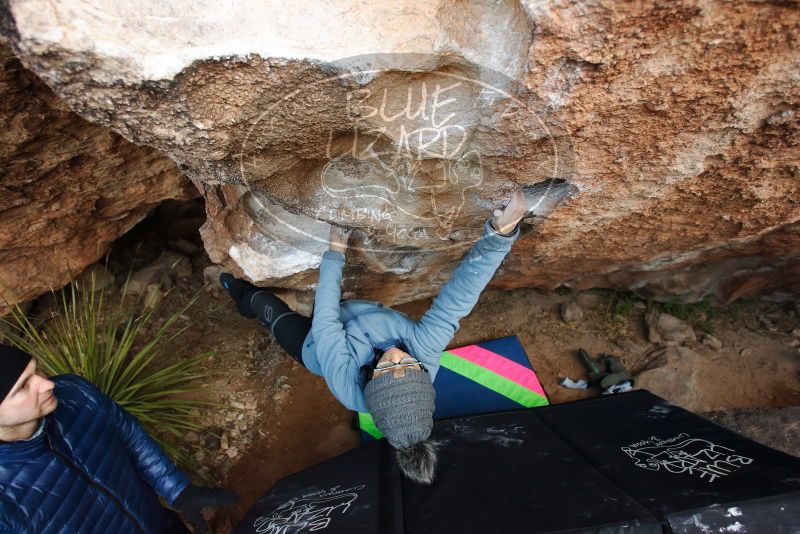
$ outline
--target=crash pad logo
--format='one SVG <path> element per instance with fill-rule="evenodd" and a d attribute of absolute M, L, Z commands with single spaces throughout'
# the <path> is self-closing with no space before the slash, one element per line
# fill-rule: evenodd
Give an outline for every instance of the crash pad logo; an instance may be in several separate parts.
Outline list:
<path fill-rule="evenodd" d="M 298 534 L 326 529 L 337 515 L 345 514 L 359 497 L 359 491 L 364 489 L 366 485 L 359 485 L 351 488 L 341 489 L 337 486 L 327 490 L 312 493 L 291 499 L 279 505 L 271 515 L 259 517 L 255 520 L 253 526 L 257 534 Z"/>
<path fill-rule="evenodd" d="M 637 467 L 653 471 L 663 470 L 670 473 L 693 475 L 712 483 L 717 478 L 729 475 L 744 466 L 752 463 L 753 459 L 738 454 L 732 449 L 714 443 L 708 440 L 699 438 L 693 438 L 688 434 L 682 433 L 670 438 L 660 439 L 654 436 L 650 438 L 621 448 L 628 456 L 634 460 Z"/>

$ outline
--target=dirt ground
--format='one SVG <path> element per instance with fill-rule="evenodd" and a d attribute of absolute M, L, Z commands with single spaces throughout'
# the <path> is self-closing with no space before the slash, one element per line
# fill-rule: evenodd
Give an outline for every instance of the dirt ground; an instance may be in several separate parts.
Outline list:
<path fill-rule="evenodd" d="M 191 260 L 191 271 L 186 271 L 159 306 L 159 314 L 166 316 L 199 291 L 199 301 L 181 321 L 193 323 L 175 351 L 193 354 L 210 349 L 220 352 L 207 362 L 214 378 L 206 383 L 210 396 L 219 405 L 196 415 L 209 430 L 207 435 L 189 433 L 185 443 L 195 448 L 193 469 L 220 485 L 236 490 L 243 497 L 236 507 L 209 515 L 213 532 L 227 533 L 257 499 L 281 478 L 358 446 L 359 438 L 353 427 L 353 414 L 340 405 L 329 392 L 322 378 L 312 375 L 286 355 L 257 320 L 239 317 L 226 292 L 212 285 L 204 287 L 203 269 L 210 264 L 198 240 L 190 223 L 172 235 L 144 224 L 115 247 L 109 267 L 116 275 L 118 285 L 123 273 L 143 268 L 165 249 L 179 249 Z M 471 314 L 463 320 L 450 348 L 510 335 L 518 336 L 552 403 L 561 403 L 600 393 L 593 390 L 572 390 L 558 385 L 561 377 L 584 378 L 586 374 L 575 356 L 579 347 L 593 354 L 603 352 L 615 355 L 635 373 L 652 366 L 659 347 L 648 341 L 645 320 L 645 302 L 629 300 L 621 308 L 608 293 L 544 293 L 529 289 L 505 291 L 488 288 Z M 800 405 L 800 325 L 796 303 L 772 303 L 765 300 L 741 303 L 732 309 L 716 312 L 710 321 L 720 345 L 715 348 L 700 340 L 685 344 L 698 355 L 689 367 L 672 370 L 671 381 L 681 384 L 682 373 L 691 374 L 693 402 L 703 411 Z M 572 326 L 561 319 L 560 306 L 574 300 L 586 314 L 583 320 Z M 431 298 L 394 307 L 418 319 L 430 305 Z M 670 399 L 670 390 L 657 392 Z"/>

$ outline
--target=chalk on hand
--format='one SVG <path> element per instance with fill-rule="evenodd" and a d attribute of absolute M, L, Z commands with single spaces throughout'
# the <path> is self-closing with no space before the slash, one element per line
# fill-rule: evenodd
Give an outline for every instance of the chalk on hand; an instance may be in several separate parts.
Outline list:
<path fill-rule="evenodd" d="M 499 209 L 495 209 L 493 212 L 493 216 L 495 217 L 499 217 L 502 216 L 503 212 L 503 210 Z"/>

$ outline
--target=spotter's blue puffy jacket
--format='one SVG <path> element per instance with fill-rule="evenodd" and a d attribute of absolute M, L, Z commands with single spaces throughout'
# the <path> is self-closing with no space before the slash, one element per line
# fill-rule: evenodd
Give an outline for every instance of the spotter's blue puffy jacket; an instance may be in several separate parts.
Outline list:
<path fill-rule="evenodd" d="M 375 349 L 384 350 L 392 346 L 404 345 L 410 354 L 424 364 L 433 382 L 439 367 L 440 357 L 457 330 L 461 319 L 469 314 L 519 235 L 519 224 L 508 237 L 497 233 L 486 219 L 481 237 L 472 247 L 433 302 L 432 306 L 418 322 L 404 314 L 377 302 L 362 300 L 348 300 L 340 302 L 342 272 L 346 256 L 340 252 L 329 250 L 323 254 L 315 297 L 311 329 L 304 342 L 302 354 L 303 363 L 312 373 L 323 376 L 330 390 L 343 405 L 354 411 L 368 412 L 363 392 L 365 385 L 361 367 L 372 363 Z"/>
<path fill-rule="evenodd" d="M 86 533 L 109 534 L 186 532 L 173 512 L 163 509 L 157 493 L 170 505 L 190 482 L 148 435 L 136 419 L 87 381 L 75 375 L 62 375 L 53 378 L 58 408 L 45 417 L 44 432 L 29 440 L 0 443 L 0 532 L 29 533 Z"/>

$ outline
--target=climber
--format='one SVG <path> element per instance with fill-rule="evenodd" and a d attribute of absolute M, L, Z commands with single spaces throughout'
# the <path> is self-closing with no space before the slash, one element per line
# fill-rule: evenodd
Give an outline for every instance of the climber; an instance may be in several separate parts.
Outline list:
<path fill-rule="evenodd" d="M 136 419 L 89 382 L 75 375 L 60 375 L 48 380 L 37 366 L 38 362 L 27 353 L 14 347 L 0 344 L 0 508 L 0 532 L 58 532 L 103 534 L 116 533 L 176 534 L 189 532 L 175 512 L 162 507 L 159 496 L 171 507 L 181 512 L 194 524 L 195 532 L 208 532 L 201 511 L 204 507 L 232 505 L 239 496 L 227 489 L 194 486 L 149 436 Z"/>
<path fill-rule="evenodd" d="M 348 241 L 352 230 L 331 226 L 330 247 L 323 255 L 311 318 L 296 313 L 272 293 L 223 272 L 219 280 L 236 303 L 239 313 L 250 318 L 257 317 L 289 355 L 314 374 L 323 376 L 334 396 L 349 409 L 370 413 L 377 427 L 396 450 L 396 457 L 402 472 L 417 483 L 430 484 L 434 479 L 437 445 L 429 439 L 433 426 L 434 394 L 432 383 L 439 367 L 440 356 L 458 329 L 460 320 L 469 313 L 519 235 L 519 223 L 528 212 L 525 197 L 521 191 L 515 191 L 508 205 L 485 221 L 482 236 L 472 247 L 422 318 L 416 321 L 380 303 L 362 300 L 340 300 L 342 273 Z"/>

